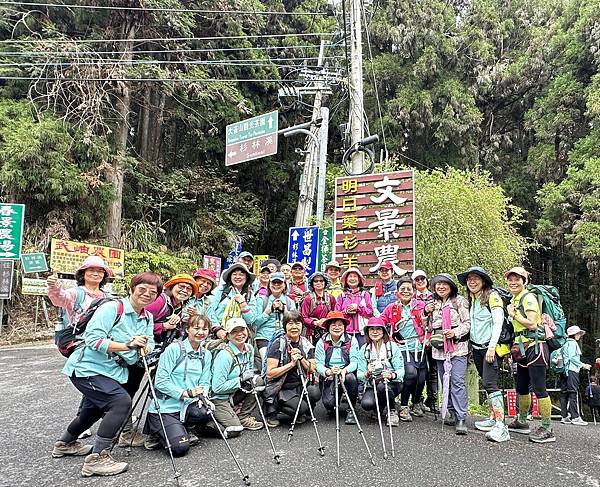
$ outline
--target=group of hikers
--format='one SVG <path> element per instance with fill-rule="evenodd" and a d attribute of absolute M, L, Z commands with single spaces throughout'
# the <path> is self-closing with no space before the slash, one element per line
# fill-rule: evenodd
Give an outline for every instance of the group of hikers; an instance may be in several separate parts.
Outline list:
<path fill-rule="evenodd" d="M 268 429 L 291 423 L 290 436 L 296 425 L 312 420 L 322 452 L 313 410 L 320 399 L 329 417 L 339 420 L 340 404 L 345 403 L 344 423 L 360 427 L 357 407 L 378 417 L 384 449 L 382 422 L 390 429 L 440 408 L 444 424 L 454 426 L 456 435 L 467 435 L 468 399 L 466 381 L 468 358 L 470 353 L 487 396 L 490 416 L 473 424 L 492 442 L 509 441 L 511 432 L 527 434 L 533 443 L 555 442 L 551 421 L 551 402 L 545 385 L 550 356 L 539 299 L 528 290 L 529 274 L 522 266 L 505 271 L 507 297 L 482 267 L 472 267 L 455 277 L 443 272 L 430 278 L 420 269 L 395 279 L 396 265 L 384 261 L 379 270 L 379 278 L 370 289 L 359 268 L 342 269 L 336 261 L 329 262 L 323 271 L 307 276 L 304 262 L 282 264 L 274 259 L 267 260 L 256 275 L 252 274 L 253 256 L 246 252 L 218 278 L 214 271 L 202 267 L 191 274 L 177 274 L 164 283 L 158 275 L 145 271 L 131 278 L 128 298 L 114 299 L 102 290 L 113 272 L 100 257 L 88 257 L 75 273 L 77 288 L 63 289 L 55 273 L 48 277 L 48 295 L 53 304 L 61 308 L 62 329 L 85 329 L 62 353 L 68 357 L 63 371 L 83 397 L 75 417 L 53 446 L 52 457 L 85 455 L 82 476 L 117 475 L 129 466 L 112 458 L 113 446 L 167 449 L 172 457 L 185 455 L 200 436 L 221 435 L 226 442 L 246 430 Z M 585 332 L 575 325 L 566 330 L 568 346 L 562 347 L 565 366 L 563 423 L 583 424 L 577 406 L 579 370 L 592 367 L 581 362 L 578 341 Z M 497 382 L 502 360 L 510 355 L 516 364 L 517 417 L 506 425 L 503 394 Z M 149 405 L 141 433 L 133 420 L 136 396 Z M 527 420 L 533 393 L 537 397 L 542 424 L 532 429 Z M 80 441 L 99 420 L 93 446 Z M 441 381 L 443 398 L 439 401 L 438 386 Z M 459 285 L 464 286 L 466 298 L 459 294 Z"/>

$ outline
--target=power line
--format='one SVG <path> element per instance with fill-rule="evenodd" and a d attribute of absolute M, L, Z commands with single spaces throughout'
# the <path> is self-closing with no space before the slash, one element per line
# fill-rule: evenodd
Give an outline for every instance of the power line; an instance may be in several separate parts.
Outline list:
<path fill-rule="evenodd" d="M 66 51 L 10 51 L 4 52 L 0 51 L 0 56 L 19 56 L 23 55 L 32 56 L 63 55 L 109 55 L 140 54 L 167 53 L 190 53 L 219 52 L 242 51 L 256 51 L 269 50 L 292 49 L 310 48 L 319 49 L 319 45 L 310 45 L 276 46 L 261 46 L 229 48 L 186 49 L 174 49 L 122 51 Z M 331 46 L 335 48 L 340 46 Z"/>
<path fill-rule="evenodd" d="M 20 40 L 16 39 L 9 39 L 0 41 L 0 45 L 5 44 L 34 43 L 54 43 L 58 44 L 81 43 L 108 43 L 131 42 L 132 40 L 137 43 L 146 42 L 172 42 L 195 41 L 214 41 L 240 39 L 251 39 L 301 37 L 310 37 L 331 36 L 335 33 L 324 33 L 315 32 L 311 33 L 277 34 L 265 34 L 226 36 L 200 37 L 159 38 L 125 39 L 34 39 L 24 39 Z"/>
<path fill-rule="evenodd" d="M 108 81 L 139 82 L 204 82 L 208 83 L 217 82 L 230 82 L 234 83 L 241 82 L 261 82 L 284 83 L 297 83 L 301 81 L 296 79 L 259 79 L 255 78 L 249 79 L 226 79 L 204 78 L 90 78 L 84 77 L 80 78 L 58 77 L 36 77 L 32 76 L 28 77 L 22 76 L 6 76 L 0 75 L 0 80 L 26 80 L 49 81 L 99 81 L 97 82 Z M 317 80 L 316 81 L 328 81 L 325 79 Z"/>
<path fill-rule="evenodd" d="M 153 65 L 172 64 L 195 65 L 218 65 L 236 63 L 238 62 L 249 63 L 245 65 L 260 65 L 265 66 L 276 65 L 271 61 L 302 61 L 317 60 L 317 57 L 294 57 L 290 58 L 273 58 L 251 59 L 234 59 L 212 60 L 139 60 L 125 61 L 109 59 L 92 59 L 91 62 L 79 61 L 65 62 L 55 63 L 51 62 L 31 63 L 0 63 L 0 67 L 33 67 L 56 66 L 85 66 L 108 65 Z M 299 67 L 305 67 L 305 64 L 300 64 Z M 336 59 L 336 57 L 330 57 L 326 59 Z M 280 65 L 286 67 L 291 65 Z M 343 57 L 337 57 L 339 60 Z"/>
<path fill-rule="evenodd" d="M 103 6 L 68 4 L 61 4 L 34 2 L 19 2 L 0 0 L 0 4 L 22 6 L 44 7 L 51 8 L 85 9 L 98 10 L 125 11 L 157 12 L 178 13 L 218 14 L 260 15 L 272 15 L 295 16 L 325 16 L 325 12 L 299 12 L 277 11 L 266 11 L 248 10 L 244 11 L 232 10 L 214 10 L 196 9 L 174 8 L 146 7 Z"/>

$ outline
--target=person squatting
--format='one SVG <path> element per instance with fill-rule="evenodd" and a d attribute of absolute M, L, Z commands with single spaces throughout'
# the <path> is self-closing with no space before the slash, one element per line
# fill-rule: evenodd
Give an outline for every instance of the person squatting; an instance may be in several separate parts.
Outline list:
<path fill-rule="evenodd" d="M 276 462 L 280 462 L 268 429 L 290 424 L 288 441 L 297 425 L 311 420 L 323 455 L 314 409 L 320 400 L 329 418 L 336 417 L 339 435 L 339 410 L 342 398 L 346 405 L 343 422 L 360 427 L 357 408 L 377 417 L 385 453 L 383 423 L 390 429 L 430 411 L 439 414 L 438 381 L 442 383 L 441 418 L 461 436 L 467 435 L 467 357 L 471 355 L 486 394 L 490 412 L 489 418 L 473 423 L 491 442 L 509 441 L 511 432 L 528 434 L 531 441 L 541 443 L 556 441 L 550 421 L 551 405 L 545 385 L 550 353 L 546 341 L 535 338 L 542 324 L 539 302 L 528 289 L 529 274 L 520 266 L 505 272 L 507 296 L 501 296 L 489 275 L 480 267 L 471 267 L 456 278 L 467 290 L 461 297 L 456 280 L 445 272 L 430 279 L 421 269 L 394 281 L 391 263 L 381 265 L 379 281 L 369 290 L 358 267 L 342 271 L 337 261 L 328 262 L 325 271 L 308 276 L 302 261 L 285 265 L 271 258 L 261 269 L 257 279 L 249 270 L 253 256 L 246 252 L 218 278 L 212 270 L 200 268 L 192 274 L 177 274 L 164 284 L 159 276 L 146 271 L 131 278 L 128 297 L 113 300 L 101 289 L 113 273 L 100 257 L 89 257 L 76 272 L 77 288 L 63 290 L 55 273 L 48 277 L 49 297 L 60 308 L 63 330 L 87 320 L 86 328 L 74 343 L 62 372 L 83 396 L 76 415 L 54 443 L 52 457 L 83 456 L 82 476 L 115 475 L 127 470 L 128 464 L 112 458 L 113 446 L 168 450 L 175 469 L 173 458 L 185 455 L 201 436 L 220 436 L 226 441 L 248 431 L 266 429 Z M 498 386 L 498 372 L 505 355 L 508 347 L 517 364 L 518 416 L 507 426 L 504 416 L 504 397 Z M 564 381 L 563 417 L 580 368 L 590 368 L 573 360 Z M 527 421 L 532 391 L 537 395 L 542 425 L 532 430 Z M 131 420 L 139 388 L 145 414 L 142 432 Z M 578 355 L 576 340 L 585 332 L 572 326 L 571 355 Z M 512 323 L 511 343 L 502 343 L 503 323 Z M 93 446 L 81 441 L 99 421 Z M 579 417 L 571 402 L 569 409 L 573 423 Z"/>

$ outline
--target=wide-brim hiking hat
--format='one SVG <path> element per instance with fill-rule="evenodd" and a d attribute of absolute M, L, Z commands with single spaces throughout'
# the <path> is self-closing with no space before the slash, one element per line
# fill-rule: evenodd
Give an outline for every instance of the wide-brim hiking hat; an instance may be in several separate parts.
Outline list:
<path fill-rule="evenodd" d="M 248 279 L 246 284 L 251 285 L 255 278 L 254 274 L 249 271 L 245 264 L 239 262 L 232 265 L 227 269 L 223 272 L 222 277 L 225 283 L 231 284 L 231 275 L 234 271 L 239 270 L 243 271 L 247 276 Z"/>
<path fill-rule="evenodd" d="M 343 312 L 339 311 L 330 311 L 327 315 L 323 324 L 323 326 L 327 329 L 329 329 L 329 327 L 334 321 L 339 320 L 343 321 L 345 326 L 348 326 L 350 322 L 348 318 L 347 319 Z"/>
<path fill-rule="evenodd" d="M 355 267 L 351 267 L 344 272 L 341 277 L 341 282 L 344 287 L 346 286 L 346 281 L 349 274 L 353 272 L 357 274 L 359 278 L 360 281 L 359 286 L 360 287 L 364 286 L 364 281 L 365 283 L 364 277 L 359 269 Z"/>
<path fill-rule="evenodd" d="M 247 329 L 248 327 L 244 319 L 239 317 L 234 317 L 226 321 L 225 326 L 225 330 L 227 334 L 228 334 L 232 333 L 235 329 L 239 328 L 243 328 Z"/>
<path fill-rule="evenodd" d="M 76 275 L 81 272 L 83 272 L 87 269 L 92 268 L 102 268 L 106 274 L 107 277 L 113 277 L 113 272 L 107 264 L 101 257 L 97 256 L 88 256 L 84 261 L 79 268 L 75 272 Z"/>
<path fill-rule="evenodd" d="M 457 275 L 457 280 L 458 278 L 459 283 L 466 287 L 467 283 L 467 279 L 469 274 L 475 274 L 482 278 L 484 285 L 489 288 L 493 287 L 493 282 L 492 278 L 488 275 L 482 267 L 476 266 L 472 266 L 466 271 L 462 273 Z"/>
<path fill-rule="evenodd" d="M 327 271 L 328 268 L 333 267 L 339 269 L 337 270 L 341 270 L 341 266 L 337 261 L 333 260 L 329 262 L 328 262 L 325 267 L 325 271 Z"/>
<path fill-rule="evenodd" d="M 581 334 L 582 336 L 586 334 L 586 331 L 581 329 L 579 326 L 575 325 L 568 327 L 566 331 L 567 336 L 574 336 L 578 334 Z"/>
<path fill-rule="evenodd" d="M 325 274 L 321 272 L 314 272 L 308 279 L 308 284 L 311 291 L 314 291 L 313 281 L 316 277 L 320 277 L 323 278 L 324 282 L 324 289 L 327 289 L 330 284 L 330 278 Z"/>
<path fill-rule="evenodd" d="M 504 273 L 504 278 L 508 278 L 510 274 L 514 274 L 519 276 L 523 278 L 526 284 L 528 282 L 529 278 L 529 274 L 524 268 L 520 266 L 517 266 L 510 269 Z"/>
<path fill-rule="evenodd" d="M 363 330 L 366 336 L 368 328 L 377 328 L 379 327 L 383 329 L 385 334 L 388 334 L 388 330 L 386 325 L 384 321 L 379 317 L 371 317 L 368 321 Z"/>
<path fill-rule="evenodd" d="M 450 285 L 453 294 L 458 293 L 458 287 L 450 274 L 446 273 L 441 273 L 434 276 L 431 280 L 430 284 L 431 290 L 435 292 L 435 286 L 437 283 L 444 282 Z"/>
<path fill-rule="evenodd" d="M 244 251 L 239 254 L 238 259 L 242 259 L 247 258 L 254 260 L 254 255 L 247 251 Z"/>
<path fill-rule="evenodd" d="M 170 288 L 179 283 L 184 283 L 188 284 L 192 287 L 194 295 L 198 294 L 199 290 L 199 285 L 191 275 L 187 274 L 177 274 L 167 281 L 164 285 L 165 288 Z"/>
<path fill-rule="evenodd" d="M 208 280 L 211 284 L 211 290 L 217 285 L 216 279 L 217 277 L 215 272 L 211 269 L 203 268 L 199 268 L 193 273 L 192 277 L 195 278 L 199 277 Z"/>

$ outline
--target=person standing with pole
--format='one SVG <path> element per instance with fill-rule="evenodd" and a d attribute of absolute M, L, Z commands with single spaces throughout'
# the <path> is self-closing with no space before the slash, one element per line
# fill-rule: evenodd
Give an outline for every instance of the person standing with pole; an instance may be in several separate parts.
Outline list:
<path fill-rule="evenodd" d="M 138 353 L 141 348 L 147 353 L 154 348 L 152 316 L 144 311 L 144 307 L 152 302 L 162 290 L 162 282 L 157 275 L 146 272 L 133 277 L 130 284 L 130 294 L 128 298 L 106 303 L 98 308 L 88 324 L 83 336 L 84 346 L 77 348 L 70 356 L 62 371 L 85 397 L 79 414 L 69 425 L 59 440 L 55 442 L 52 457 L 87 455 L 81 471 L 83 476 L 102 475 L 114 475 L 127 471 L 128 463 L 114 461 L 110 452 L 114 437 L 130 413 L 132 399 L 123 386 L 128 380 L 128 365 L 135 364 L 139 360 Z M 93 447 L 77 441 L 78 435 L 99 420 L 101 421 Z"/>

